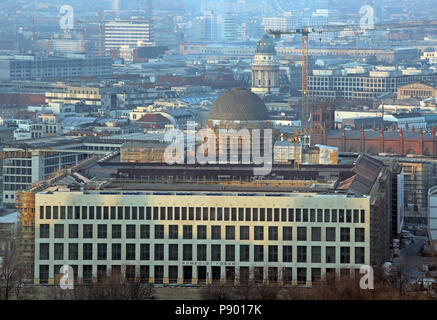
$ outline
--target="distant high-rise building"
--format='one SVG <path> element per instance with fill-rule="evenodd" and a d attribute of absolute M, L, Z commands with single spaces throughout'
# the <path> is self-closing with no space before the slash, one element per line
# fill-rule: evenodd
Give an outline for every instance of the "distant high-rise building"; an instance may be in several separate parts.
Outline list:
<path fill-rule="evenodd" d="M 204 11 L 202 16 L 196 18 L 193 26 L 196 36 L 199 40 L 206 41 L 216 41 L 219 37 L 218 18 L 217 14 L 213 11 Z"/>
<path fill-rule="evenodd" d="M 237 35 L 238 29 L 237 31 L 237 26 L 236 17 L 231 15 L 225 15 L 222 19 L 222 34 L 223 40 L 229 42 L 236 41 L 238 37 Z"/>
<path fill-rule="evenodd" d="M 105 50 L 108 51 L 112 49 L 118 49 L 122 46 L 136 47 L 142 45 L 152 44 L 154 40 L 153 33 L 153 25 L 149 19 L 117 19 L 115 20 L 111 20 L 105 21 Z"/>
<path fill-rule="evenodd" d="M 153 11 L 152 0 L 146 0 L 146 5 L 145 10 L 146 14 L 146 18 L 151 19 L 152 19 L 153 15 Z"/>

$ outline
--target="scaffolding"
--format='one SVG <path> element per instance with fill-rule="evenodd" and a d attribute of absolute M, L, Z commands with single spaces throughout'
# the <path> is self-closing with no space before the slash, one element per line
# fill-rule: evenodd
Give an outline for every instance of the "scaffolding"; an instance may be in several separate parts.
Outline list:
<path fill-rule="evenodd" d="M 18 248 L 17 261 L 25 269 L 25 281 L 33 281 L 34 250 L 35 245 L 34 241 L 35 235 L 35 192 L 20 191 L 16 193 L 16 206 L 18 210 L 17 229 L 17 240 Z"/>

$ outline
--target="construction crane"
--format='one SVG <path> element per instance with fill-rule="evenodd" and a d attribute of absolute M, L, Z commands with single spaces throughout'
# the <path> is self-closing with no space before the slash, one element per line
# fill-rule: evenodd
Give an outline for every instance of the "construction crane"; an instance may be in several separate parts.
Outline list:
<path fill-rule="evenodd" d="M 85 29 L 84 25 L 87 24 L 97 24 L 98 26 L 99 40 L 99 56 L 103 56 L 103 22 L 101 13 L 99 13 L 99 20 L 98 22 L 94 22 L 77 20 L 76 22 L 80 25 L 81 25 L 81 52 L 85 52 Z"/>
<path fill-rule="evenodd" d="M 280 35 L 300 34 L 302 37 L 302 94 L 301 119 L 301 129 L 297 136 L 304 136 L 304 144 L 309 144 L 309 140 L 310 126 L 309 121 L 310 117 L 309 102 L 309 34 L 316 33 L 320 34 L 331 32 L 338 32 L 347 30 L 355 32 L 356 40 L 356 48 L 358 45 L 359 38 L 359 33 L 374 30 L 387 30 L 422 27 L 437 27 L 437 21 L 409 21 L 411 22 L 406 22 L 391 24 L 375 24 L 364 28 L 360 25 L 343 25 L 313 26 L 308 26 L 293 30 L 287 31 L 271 30 L 267 30 L 267 33 L 271 34 L 276 40 L 282 36 Z"/>

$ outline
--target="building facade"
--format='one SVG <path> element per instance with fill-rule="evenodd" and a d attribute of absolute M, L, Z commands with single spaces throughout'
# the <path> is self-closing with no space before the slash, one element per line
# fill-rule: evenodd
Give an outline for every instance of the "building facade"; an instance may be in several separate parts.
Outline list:
<path fill-rule="evenodd" d="M 105 50 L 108 52 L 113 49 L 118 49 L 122 46 L 137 47 L 146 44 L 152 45 L 154 40 L 153 31 L 153 26 L 150 20 L 146 19 L 118 19 L 112 20 L 105 21 L 104 27 L 105 33 Z"/>
<path fill-rule="evenodd" d="M 67 79 L 83 77 L 99 77 L 106 78 L 112 76 L 112 59 L 108 56 L 98 56 L 82 54 L 66 54 L 62 56 L 46 56 L 26 55 L 0 56 L 0 80 L 8 80 L 6 81 L 17 80 L 44 79 Z"/>
<path fill-rule="evenodd" d="M 44 192 L 35 194 L 35 283 L 55 283 L 62 265 L 72 265 L 77 281 L 91 281 L 110 272 L 120 272 L 128 278 L 138 278 L 146 282 L 156 283 L 199 284 L 253 277 L 256 281 L 263 281 L 309 285 L 318 280 L 327 272 L 334 271 L 339 275 L 357 272 L 363 264 L 370 264 L 370 196 L 322 195 L 307 193 L 283 194 L 280 198 L 272 193 L 241 194 L 233 193 L 209 194 L 201 191 L 184 194 L 176 192 L 108 191 L 62 192 Z"/>

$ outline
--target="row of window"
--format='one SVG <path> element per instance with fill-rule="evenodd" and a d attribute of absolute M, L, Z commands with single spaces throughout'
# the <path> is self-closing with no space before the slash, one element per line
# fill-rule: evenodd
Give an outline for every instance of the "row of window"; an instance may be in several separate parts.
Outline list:
<path fill-rule="evenodd" d="M 111 239 L 150 239 L 150 225 L 139 225 L 139 231 L 136 224 L 128 224 L 124 226 L 125 235 L 122 235 L 122 225 L 118 224 L 111 224 Z M 179 239 L 179 232 L 182 228 L 182 239 L 193 239 L 193 225 L 183 225 L 181 229 L 179 225 L 154 225 L 154 239 Z M 253 240 L 261 240 L 278 241 L 280 228 L 276 226 L 252 226 Z M 97 239 L 108 239 L 108 224 L 98 224 L 95 229 L 94 224 L 83 224 L 81 238 L 84 239 L 91 239 L 95 238 L 95 232 L 97 229 Z M 195 239 L 205 240 L 209 239 L 216 240 L 222 240 L 222 226 L 218 225 L 211 226 L 209 235 L 207 225 L 198 225 L 196 228 L 196 234 Z M 322 227 L 297 227 L 297 241 L 322 241 Z M 333 227 L 325 227 L 325 237 L 324 241 L 337 241 L 337 228 Z M 293 241 L 293 226 L 283 226 L 281 241 Z M 223 240 L 236 240 L 236 226 L 224 226 L 225 235 Z M 351 242 L 351 228 L 347 227 L 340 227 L 340 242 Z M 65 224 L 54 224 L 54 239 L 62 239 L 65 237 Z M 79 224 L 68 224 L 68 238 L 75 239 L 79 238 Z M 50 224 L 40 224 L 39 229 L 39 238 L 46 239 L 50 238 Z M 250 240 L 250 226 L 239 226 L 239 240 Z M 365 242 L 365 228 L 354 228 L 354 242 Z M 267 236 L 263 235 L 267 229 Z M 310 237 L 308 237 L 308 231 L 310 231 Z"/>
<path fill-rule="evenodd" d="M 365 210 L 351 209 L 325 209 L 277 208 L 238 208 L 206 207 L 157 207 L 117 206 L 40 206 L 40 219 L 85 219 L 138 220 L 170 220 L 237 221 L 260 221 L 305 222 L 334 223 L 365 223 Z"/>
<path fill-rule="evenodd" d="M 139 266 L 138 275 L 136 272 L 138 268 L 133 265 L 126 265 L 123 270 L 124 276 L 128 279 L 133 279 L 138 278 L 143 282 L 149 282 L 151 276 L 154 278 L 154 283 L 163 283 L 165 275 L 170 283 L 176 283 L 181 274 L 184 283 L 191 284 L 193 279 L 193 267 L 197 273 L 197 283 L 205 283 L 207 278 L 210 278 L 213 282 L 220 281 L 222 277 L 228 281 L 233 281 L 238 279 L 242 282 L 247 281 L 251 278 L 258 282 L 265 280 L 273 282 L 278 281 L 280 276 L 285 284 L 290 284 L 293 279 L 293 267 L 287 267 L 281 268 L 281 276 L 278 267 L 257 267 L 251 268 L 247 267 L 219 266 L 199 266 L 195 267 L 191 266 L 184 266 L 170 265 L 166 266 L 160 265 L 156 265 L 152 268 L 148 265 L 143 265 Z M 305 284 L 308 279 L 314 282 L 321 281 L 322 268 L 312 268 L 309 270 L 311 278 L 307 278 L 307 268 L 299 267 L 296 270 L 296 279 L 298 283 Z M 92 281 L 93 273 L 93 265 L 87 265 L 79 266 L 77 265 L 71 265 L 74 275 L 74 279 L 78 279 L 78 274 L 79 268 L 81 268 L 83 281 L 88 282 Z M 97 279 L 99 280 L 109 273 L 122 275 L 122 265 L 111 265 L 109 271 L 107 265 L 97 265 Z M 39 265 L 39 280 L 41 284 L 47 284 L 49 276 L 49 265 Z M 55 274 L 59 279 L 62 275 L 60 272 L 62 265 L 54 265 Z M 350 275 L 351 269 L 340 269 L 340 276 Z M 327 268 L 325 270 L 326 274 L 335 272 L 335 269 Z M 354 269 L 356 275 L 360 269 Z M 164 273 L 165 268 L 167 272 L 166 276 Z M 152 275 L 150 271 L 154 271 Z"/>
<path fill-rule="evenodd" d="M 155 244 L 153 257 L 154 261 L 160 261 L 164 260 L 173 261 L 177 261 L 181 259 L 184 261 L 222 261 L 222 246 L 217 244 L 212 244 L 208 253 L 207 244 L 196 244 L 196 260 L 193 256 L 193 244 L 167 244 L 167 251 L 164 244 Z M 105 242 L 97 244 L 97 256 L 93 255 L 93 244 L 89 243 L 83 243 L 81 260 L 151 260 L 150 248 L 150 244 L 147 243 L 139 245 L 139 257 L 136 251 L 137 247 L 134 243 L 125 245 L 125 249 L 122 253 L 122 244 L 118 243 L 111 244 L 111 252 L 109 256 L 108 251 L 108 246 Z M 252 258 L 254 262 L 265 262 L 267 257 L 267 262 L 279 262 L 279 250 L 282 250 L 282 262 L 293 262 L 293 247 L 285 245 L 281 246 L 273 245 L 264 246 L 262 245 L 253 245 Z M 297 254 L 297 263 L 322 263 L 322 246 L 296 246 Z M 79 244 L 75 243 L 68 244 L 68 256 L 65 255 L 63 243 L 55 243 L 52 247 L 54 260 L 79 260 Z M 239 245 L 239 262 L 251 262 L 250 245 Z M 325 259 L 324 263 L 337 263 L 336 254 L 336 247 L 330 246 L 325 247 Z M 225 255 L 224 260 L 230 262 L 236 261 L 236 245 L 224 245 Z M 39 248 L 40 260 L 50 260 L 50 243 L 40 243 Z M 365 256 L 365 247 L 355 247 L 355 255 L 354 264 L 364 264 Z M 350 254 L 350 247 L 340 247 L 340 263 L 351 263 Z M 182 247 L 182 257 L 178 250 Z M 310 251 L 310 257 L 306 256 L 308 251 Z M 165 258 L 165 250 L 167 253 L 167 258 Z M 265 256 L 265 249 L 267 249 L 267 253 Z"/>

